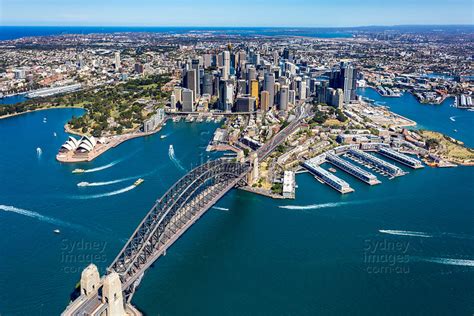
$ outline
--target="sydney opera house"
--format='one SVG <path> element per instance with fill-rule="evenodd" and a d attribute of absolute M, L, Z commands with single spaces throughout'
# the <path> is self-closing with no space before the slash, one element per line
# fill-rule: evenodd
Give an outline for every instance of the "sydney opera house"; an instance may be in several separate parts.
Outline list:
<path fill-rule="evenodd" d="M 61 146 L 59 153 L 67 153 L 72 152 L 76 154 L 86 154 L 92 151 L 97 144 L 102 142 L 101 141 L 92 136 L 88 137 L 89 136 L 84 136 L 80 139 L 79 140 L 69 135 L 69 139 Z"/>

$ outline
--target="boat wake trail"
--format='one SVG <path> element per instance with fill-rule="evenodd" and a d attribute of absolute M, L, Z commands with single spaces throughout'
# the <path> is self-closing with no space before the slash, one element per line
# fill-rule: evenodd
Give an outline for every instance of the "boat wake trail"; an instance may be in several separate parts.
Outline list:
<path fill-rule="evenodd" d="M 430 238 L 434 236 L 429 234 L 428 233 L 412 231 L 392 230 L 379 230 L 380 233 L 388 234 L 393 235 L 406 236 L 419 237 L 426 238 Z"/>
<path fill-rule="evenodd" d="M 434 258 L 422 258 L 422 260 L 429 262 L 441 264 L 448 265 L 465 266 L 474 267 L 474 260 L 462 259 L 442 258 L 432 257 Z"/>
<path fill-rule="evenodd" d="M 183 171 L 187 171 L 186 170 L 182 165 L 180 161 L 175 157 L 175 154 L 174 149 L 172 145 L 170 145 L 169 150 L 169 156 L 170 160 L 174 163 L 177 168 Z"/>
<path fill-rule="evenodd" d="M 346 205 L 350 205 L 363 204 L 368 202 L 366 201 L 354 201 L 350 202 L 337 202 L 331 203 L 315 204 L 302 206 L 292 205 L 287 205 L 279 206 L 279 208 L 293 210 L 310 210 L 328 208 L 333 208 Z"/>
<path fill-rule="evenodd" d="M 79 187 L 88 187 L 105 186 L 119 183 L 132 180 L 135 179 L 141 178 L 151 174 L 152 172 L 148 172 L 148 173 L 136 176 L 128 177 L 114 180 L 101 182 L 90 182 L 92 183 L 86 182 L 81 182 L 76 185 Z"/>
<path fill-rule="evenodd" d="M 32 218 L 38 219 L 38 220 L 52 224 L 65 227 L 71 227 L 78 228 L 80 227 L 57 219 L 42 215 L 36 212 L 31 211 L 15 207 L 14 206 L 0 205 L 0 210 L 7 212 L 10 212 L 25 216 Z"/>
<path fill-rule="evenodd" d="M 229 211 L 229 209 L 228 208 L 218 207 L 217 206 L 213 206 L 212 208 L 218 210 L 225 211 Z"/>
<path fill-rule="evenodd" d="M 90 173 L 99 171 L 107 169 L 112 167 L 121 161 L 119 159 L 108 164 L 98 167 L 90 169 L 84 171 L 84 173 Z"/>
<path fill-rule="evenodd" d="M 95 199 L 99 198 L 108 197 L 125 193 L 134 189 L 135 187 L 136 189 L 136 185 L 131 185 L 129 186 L 115 191 L 98 194 L 91 195 L 77 196 L 73 196 L 70 198 L 77 199 Z"/>

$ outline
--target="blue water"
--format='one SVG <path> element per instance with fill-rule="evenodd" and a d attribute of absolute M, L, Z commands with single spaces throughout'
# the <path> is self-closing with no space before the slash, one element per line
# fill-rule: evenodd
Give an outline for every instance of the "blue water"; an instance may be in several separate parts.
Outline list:
<path fill-rule="evenodd" d="M 468 147 L 474 147 L 474 112 L 456 108 L 451 106 L 454 102 L 454 98 L 448 98 L 441 105 L 425 104 L 420 104 L 412 94 L 406 93 L 400 98 L 381 97 L 374 89 L 368 88 L 363 89 L 359 88 L 356 94 L 375 100 L 377 104 L 387 106 L 394 112 L 407 117 L 417 122 L 417 128 L 427 129 L 437 131 L 464 142 Z"/>
<path fill-rule="evenodd" d="M 303 36 L 323 38 L 348 37 L 352 37 L 352 33 L 346 29 L 330 28 L 289 28 L 267 27 L 132 27 L 124 26 L 120 27 L 74 26 L 0 26 L 0 40 L 10 40 L 24 37 L 39 36 L 46 36 L 68 34 L 114 33 L 119 32 L 144 32 L 181 34 L 193 32 L 213 32 L 221 34 L 238 34 L 244 36 L 264 35 L 265 36 Z"/>
<path fill-rule="evenodd" d="M 132 302 L 149 315 L 250 315 L 375 315 L 429 314 L 450 315 L 469 315 L 474 308 L 472 297 L 474 293 L 474 235 L 473 220 L 474 168 L 460 167 L 449 169 L 422 169 L 393 180 L 380 177 L 383 183 L 372 188 L 338 171 L 337 175 L 347 180 L 357 191 L 343 196 L 306 174 L 298 175 L 297 199 L 289 201 L 273 200 L 237 190 L 232 191 L 216 204 L 221 209 L 211 209 L 147 272 Z M 93 260 L 102 271 L 113 259 L 156 199 L 184 174 L 179 165 L 187 169 L 207 158 L 205 148 L 218 124 L 194 123 L 170 123 L 156 135 L 129 141 L 109 151 L 92 162 L 79 164 L 62 164 L 55 161 L 55 154 L 67 136 L 63 131 L 63 124 L 73 115 L 81 115 L 80 109 L 52 109 L 0 120 L 0 232 L 0 310 L 3 315 L 57 315 L 67 304 L 70 292 L 79 279 L 81 269 Z M 416 231 L 431 237 L 417 237 L 380 233 L 379 230 Z M 79 188 L 77 182 L 104 182 L 129 178 L 133 179 L 109 185 Z M 393 263 L 371 263 L 370 254 L 381 260 L 400 256 L 407 261 Z M 71 174 L 74 168 L 90 169 L 111 166 L 95 172 Z M 140 176 L 146 180 L 140 187 L 123 192 Z M 174 145 L 176 160 L 171 160 L 168 153 L 169 144 Z M 55 228 L 62 230 L 60 236 L 52 233 Z M 39 157 L 37 147 L 43 150 Z M 26 213 L 18 209 L 39 213 Z"/>
<path fill-rule="evenodd" d="M 0 98 L 0 105 L 4 105 L 20 103 L 26 101 L 27 99 L 25 95 L 23 94 L 17 94 L 19 95 L 10 96 L 2 98 Z"/>

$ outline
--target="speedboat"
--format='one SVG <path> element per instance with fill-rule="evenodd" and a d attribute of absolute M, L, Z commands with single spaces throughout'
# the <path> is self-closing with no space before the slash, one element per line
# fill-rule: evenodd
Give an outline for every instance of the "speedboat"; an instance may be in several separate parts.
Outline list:
<path fill-rule="evenodd" d="M 86 171 L 83 169 L 75 169 L 71 172 L 74 173 L 83 173 Z"/>
<path fill-rule="evenodd" d="M 135 181 L 134 186 L 137 186 L 143 183 L 144 181 L 144 179 L 140 178 L 139 179 Z"/>
<path fill-rule="evenodd" d="M 166 135 L 161 135 L 160 138 L 162 139 L 166 138 Z"/>
<path fill-rule="evenodd" d="M 52 231 L 56 234 L 60 234 L 60 230 L 58 229 L 56 229 Z"/>
<path fill-rule="evenodd" d="M 87 182 L 81 182 L 76 185 L 79 187 L 83 187 L 89 185 L 89 183 Z"/>

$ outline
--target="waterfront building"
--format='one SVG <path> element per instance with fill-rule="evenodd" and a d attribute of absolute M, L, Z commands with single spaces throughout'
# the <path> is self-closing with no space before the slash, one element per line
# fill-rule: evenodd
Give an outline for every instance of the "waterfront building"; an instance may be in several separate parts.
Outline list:
<path fill-rule="evenodd" d="M 256 99 L 253 97 L 249 95 L 243 95 L 245 96 L 241 96 L 237 97 L 236 102 L 236 112 L 251 112 L 255 111 L 255 107 Z"/>
<path fill-rule="evenodd" d="M 415 169 L 422 168 L 423 168 L 422 162 L 414 158 L 408 156 L 392 149 L 388 147 L 382 147 L 379 149 L 379 153 L 389 158 L 408 166 Z"/>
<path fill-rule="evenodd" d="M 143 122 L 143 131 L 146 133 L 154 131 L 159 125 L 163 123 L 165 116 L 164 110 L 161 108 L 157 110 L 155 114 L 154 114 L 148 119 Z"/>
<path fill-rule="evenodd" d="M 194 104 L 194 94 L 193 90 L 185 88 L 185 89 L 182 90 L 182 110 L 185 112 L 194 112 L 195 109 Z"/>
<path fill-rule="evenodd" d="M 176 85 L 173 89 L 173 94 L 174 94 L 176 98 L 176 102 L 180 102 L 181 104 L 182 100 L 182 89 L 184 88 L 177 86 Z"/>
<path fill-rule="evenodd" d="M 198 73 L 196 69 L 192 69 L 187 71 L 185 76 L 184 83 L 184 87 L 193 91 L 194 101 L 196 101 L 198 97 L 199 93 L 199 88 Z"/>
<path fill-rule="evenodd" d="M 344 193 L 349 193 L 354 191 L 347 182 L 337 177 L 323 168 L 311 161 L 306 161 L 303 165 L 306 169 L 316 176 L 319 179 L 323 181 L 327 184 L 341 193 L 346 194 Z"/>
<path fill-rule="evenodd" d="M 356 159 L 368 164 L 379 169 L 384 172 L 388 173 L 390 176 L 395 177 L 404 175 L 406 173 L 402 169 L 387 162 L 379 158 L 372 155 L 356 149 L 350 149 L 348 152 L 349 155 L 356 158 Z"/>
<path fill-rule="evenodd" d="M 334 154 L 327 153 L 326 157 L 327 161 L 328 161 L 335 166 L 353 176 L 371 185 L 379 184 L 380 182 L 375 175 L 345 160 Z"/>
<path fill-rule="evenodd" d="M 283 184 L 283 188 L 282 193 L 284 198 L 294 198 L 295 196 L 295 189 L 296 185 L 295 178 L 295 173 L 292 171 L 284 171 Z"/>
<path fill-rule="evenodd" d="M 172 111 L 176 110 L 176 103 L 177 105 L 176 97 L 173 93 L 170 98 L 170 106 L 171 110 L 174 110 Z"/>

